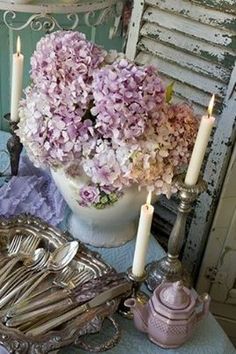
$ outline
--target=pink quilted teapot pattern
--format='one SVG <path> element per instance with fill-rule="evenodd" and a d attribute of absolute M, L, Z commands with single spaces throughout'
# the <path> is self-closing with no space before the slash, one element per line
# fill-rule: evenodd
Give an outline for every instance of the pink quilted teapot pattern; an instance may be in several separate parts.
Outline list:
<path fill-rule="evenodd" d="M 163 283 L 156 288 L 148 303 L 144 306 L 140 304 L 133 298 L 126 300 L 125 305 L 131 308 L 134 315 L 134 322 L 137 329 L 148 334 L 149 339 L 156 344 L 164 348 L 174 348 L 180 346 L 189 339 L 192 334 L 197 323 L 209 313 L 209 308 L 210 298 L 208 294 L 204 294 L 199 297 L 194 290 L 184 287 L 182 282 L 179 281 L 174 283 Z"/>

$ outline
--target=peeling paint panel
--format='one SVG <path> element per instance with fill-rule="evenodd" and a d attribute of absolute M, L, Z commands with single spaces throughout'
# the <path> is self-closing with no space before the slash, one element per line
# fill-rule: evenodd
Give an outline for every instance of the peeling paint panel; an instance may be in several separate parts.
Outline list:
<path fill-rule="evenodd" d="M 142 39 L 142 36 L 147 37 L 178 48 L 184 51 L 193 53 L 192 55 L 201 57 L 211 62 L 219 63 L 229 69 L 234 66 L 235 57 L 235 53 L 227 48 L 215 45 L 215 44 L 204 42 L 206 41 L 201 41 L 197 38 L 191 37 L 187 34 L 175 31 L 170 30 L 166 28 L 161 27 L 154 23 L 145 23 L 141 29 L 140 33 Z"/>
<path fill-rule="evenodd" d="M 189 1 L 183 0 L 174 1 L 172 0 L 147 0 L 146 3 L 152 6 L 156 6 L 160 9 L 169 11 L 174 13 L 201 23 L 211 25 L 215 27 L 225 28 L 233 31 L 236 25 L 236 20 L 235 16 L 213 9 L 207 9 L 199 5 Z"/>
<path fill-rule="evenodd" d="M 177 97 L 177 101 L 179 97 L 180 98 L 187 101 L 191 104 L 193 105 L 195 111 L 199 114 L 200 114 L 206 111 L 206 108 L 209 102 L 212 95 L 212 93 L 206 93 L 202 91 L 191 85 L 186 85 L 188 84 L 178 81 L 180 80 L 175 79 L 174 82 L 174 92 Z M 143 58 L 139 56 L 136 58 L 137 62 L 141 63 L 142 60 L 146 60 L 146 64 L 149 63 L 154 65 L 157 66 L 157 63 L 152 60 L 151 60 L 150 56 L 147 58 Z M 173 80 L 174 79 L 166 74 L 160 73 L 160 75 L 164 82 L 167 84 L 173 81 Z"/>
<path fill-rule="evenodd" d="M 174 63 L 169 62 L 151 54 L 140 52 L 136 58 L 136 62 L 143 64 L 147 63 L 157 65 L 158 70 L 162 73 L 182 82 L 193 86 L 198 88 L 206 93 L 211 93 L 213 92 L 222 97 L 225 93 L 225 86 L 217 81 L 206 77 L 205 76 L 204 81 L 201 75 Z"/>
<path fill-rule="evenodd" d="M 145 52 L 149 52 L 154 55 L 166 60 L 175 62 L 179 63 L 183 66 L 193 71 L 206 76 L 220 81 L 224 83 L 228 82 L 230 75 L 230 70 L 222 67 L 219 65 L 214 64 L 206 60 L 196 57 L 193 60 L 193 55 L 189 53 L 189 54 L 184 52 L 177 47 L 176 48 L 170 47 L 168 45 L 160 43 L 151 39 L 142 38 L 138 44 L 138 49 Z"/>
<path fill-rule="evenodd" d="M 207 94 L 196 88 L 192 86 L 190 86 L 185 83 L 175 80 L 174 88 L 174 92 L 180 97 L 182 97 L 182 102 L 184 99 L 190 102 L 192 102 L 197 109 L 197 111 L 201 110 L 201 112 L 203 108 L 204 112 L 205 112 L 211 97 L 211 93 Z M 170 78 L 167 79 L 170 81 Z"/>
<path fill-rule="evenodd" d="M 205 178 L 208 182 L 208 191 L 200 196 L 193 213 L 189 219 L 188 237 L 184 246 L 183 260 L 192 274 L 196 275 L 197 273 L 208 231 L 215 211 L 217 200 L 226 169 L 231 147 L 234 141 L 236 124 L 235 120 L 236 104 L 236 15 L 236 0 L 145 0 L 142 14 L 133 19 L 139 27 L 139 35 L 136 43 L 127 42 L 127 49 L 136 47 L 134 58 L 139 63 L 156 65 L 162 78 L 168 82 L 175 81 L 174 90 L 174 101 L 186 100 L 190 102 L 197 113 L 204 114 L 212 93 L 216 93 L 217 101 L 214 110 L 215 117 L 218 113 L 216 128 L 214 130 L 214 135 L 208 146 L 208 151 L 204 162 Z M 170 220 L 169 215 L 174 213 L 171 202 L 167 201 L 165 205 L 160 198 L 159 211 L 163 208 L 161 224 L 157 223 L 161 232 L 166 229 L 160 225 L 171 224 L 174 218 Z M 139 0 L 134 1 L 134 7 L 138 8 Z"/>
<path fill-rule="evenodd" d="M 148 7 L 144 13 L 143 20 L 150 22 L 156 23 L 162 27 L 185 33 L 192 36 L 196 38 L 202 39 L 206 41 L 225 46 L 231 48 L 235 48 L 235 37 L 227 31 L 212 27 L 205 24 L 201 24 L 190 19 L 189 19 L 155 8 Z"/>
<path fill-rule="evenodd" d="M 193 2 L 200 5 L 205 6 L 212 8 L 214 8 L 220 11 L 225 11 L 223 12 L 229 13 L 236 14 L 236 4 L 235 0 L 190 0 Z"/>

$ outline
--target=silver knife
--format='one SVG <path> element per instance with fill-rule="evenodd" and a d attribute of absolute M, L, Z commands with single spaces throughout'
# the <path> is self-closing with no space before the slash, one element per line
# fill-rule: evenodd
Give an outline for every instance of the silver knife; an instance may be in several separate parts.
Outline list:
<path fill-rule="evenodd" d="M 37 336 L 43 334 L 64 323 L 70 320 L 91 308 L 96 307 L 114 298 L 131 290 L 131 283 L 127 282 L 116 286 L 105 291 L 94 298 L 85 304 L 73 309 L 58 317 L 54 318 L 43 324 L 25 333 L 28 335 Z"/>
<path fill-rule="evenodd" d="M 23 324 L 27 323 L 30 321 L 37 321 L 37 319 L 43 316 L 48 315 L 54 312 L 54 313 L 60 311 L 64 309 L 66 310 L 67 309 L 73 305 L 73 300 L 72 302 L 71 298 L 67 297 L 67 298 L 61 301 L 54 303 L 54 304 L 37 309 L 28 313 L 21 314 L 14 317 L 6 321 L 6 325 L 9 327 L 16 327 Z"/>

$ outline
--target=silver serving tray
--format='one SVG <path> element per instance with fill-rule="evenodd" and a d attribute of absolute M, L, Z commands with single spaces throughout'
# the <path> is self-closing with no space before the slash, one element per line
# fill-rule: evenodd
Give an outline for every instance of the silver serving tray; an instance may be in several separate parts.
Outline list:
<path fill-rule="evenodd" d="M 0 322 L 0 344 L 4 346 L 10 353 L 19 354 L 39 354 L 48 353 L 69 345 L 73 345 L 78 346 L 88 351 L 103 351 L 112 348 L 118 341 L 120 337 L 119 327 L 111 316 L 116 310 L 119 300 L 115 299 L 103 305 L 88 311 L 81 315 L 76 319 L 67 323 L 61 330 L 52 331 L 44 335 L 35 337 L 27 336 L 19 330 L 10 328 Z M 49 225 L 38 218 L 27 215 L 22 215 L 18 217 L 9 219 L 0 219 L 0 248 L 2 256 L 7 254 L 7 247 L 16 233 L 26 236 L 33 234 L 42 237 L 41 245 L 51 251 L 69 241 L 73 240 L 72 236 L 67 232 L 63 232 L 56 228 Z M 85 268 L 93 272 L 95 279 L 107 274 L 111 275 L 116 273 L 114 269 L 103 261 L 98 253 L 92 252 L 80 243 L 78 252 L 75 258 L 69 265 L 80 272 L 81 267 Z M 84 335 L 100 332 L 104 319 L 110 320 L 115 329 L 115 333 L 113 337 L 106 342 L 96 346 L 91 346 L 82 340 Z"/>

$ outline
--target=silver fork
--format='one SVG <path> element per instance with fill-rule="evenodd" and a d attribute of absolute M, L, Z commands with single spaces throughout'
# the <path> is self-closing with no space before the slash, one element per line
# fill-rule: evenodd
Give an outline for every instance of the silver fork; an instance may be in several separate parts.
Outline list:
<path fill-rule="evenodd" d="M 18 234 L 16 234 L 13 238 L 8 248 L 8 255 L 0 259 L 0 264 L 1 264 L 5 261 L 9 260 L 10 257 L 16 255 L 19 250 L 21 243 L 22 239 L 22 235 Z"/>
<path fill-rule="evenodd" d="M 90 271 L 84 270 L 82 272 L 78 274 L 73 278 L 71 280 L 68 285 L 69 287 L 69 289 L 73 289 L 93 278 L 94 273 Z"/>
<path fill-rule="evenodd" d="M 63 269 L 63 271 L 56 275 L 55 279 L 53 281 L 53 285 L 39 291 L 22 300 L 19 303 L 18 301 L 14 304 L 11 307 L 11 308 L 6 311 L 8 317 L 9 316 L 10 317 L 16 313 L 20 313 L 25 312 L 24 310 L 27 306 L 27 312 L 28 310 L 28 305 L 30 309 L 30 303 L 36 299 L 40 296 L 45 294 L 49 291 L 50 291 L 50 293 L 53 288 L 66 288 L 71 280 L 74 276 L 75 271 L 73 270 L 68 266 L 67 267 Z"/>
<path fill-rule="evenodd" d="M 17 235 L 20 236 L 20 245 L 17 244 L 18 250 L 16 254 L 15 255 L 14 259 L 10 260 L 4 266 L 1 270 L 0 273 L 0 286 L 10 273 L 14 267 L 22 258 L 22 256 L 29 255 L 35 250 L 40 241 L 40 239 L 38 236 L 32 235 L 29 236 L 22 242 L 21 243 L 22 235 Z"/>
<path fill-rule="evenodd" d="M 22 243 L 22 247 L 20 249 L 21 253 L 28 254 L 32 253 L 37 247 L 40 241 L 40 238 L 38 236 L 34 235 L 29 235 Z"/>
<path fill-rule="evenodd" d="M 20 247 L 20 246 L 22 239 L 22 235 L 18 234 L 14 236 L 9 246 L 8 251 L 9 255 L 12 255 L 17 253 Z"/>
<path fill-rule="evenodd" d="M 29 289 L 24 290 L 23 294 L 17 299 L 16 303 L 18 303 L 23 300 L 30 296 L 30 295 L 38 286 L 44 279 L 48 277 L 48 273 L 46 271 L 44 274 L 40 275 L 37 281 L 27 288 Z M 54 285 L 48 288 L 51 290 L 56 285 L 54 281 Z M 65 281 L 65 277 L 64 276 L 62 277 L 63 281 Z M 69 276 L 72 277 L 72 274 Z M 61 284 L 61 280 L 59 280 L 60 282 Z M 69 282 L 69 277 L 68 280 Z"/>

